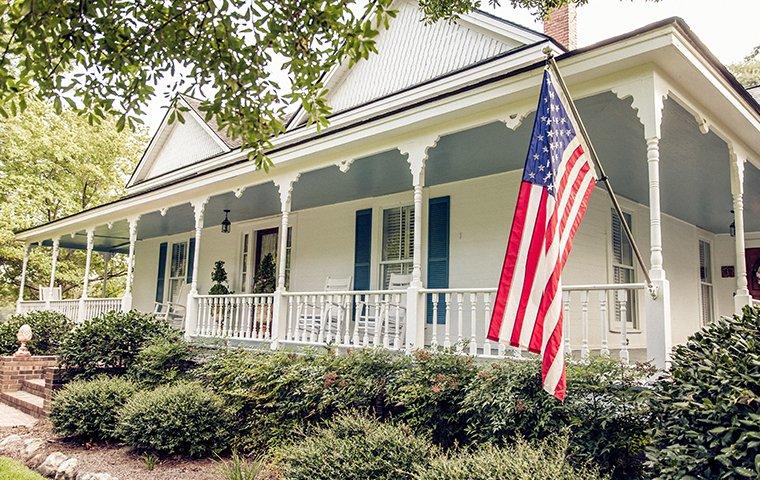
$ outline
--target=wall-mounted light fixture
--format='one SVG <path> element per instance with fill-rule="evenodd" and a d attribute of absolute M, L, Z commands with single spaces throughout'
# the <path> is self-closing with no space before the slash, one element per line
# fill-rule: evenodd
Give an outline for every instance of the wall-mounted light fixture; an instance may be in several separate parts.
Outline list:
<path fill-rule="evenodd" d="M 735 221 L 732 220 L 732 221 L 729 226 L 729 232 L 731 237 L 735 237 L 736 235 L 736 228 Z M 734 214 L 734 210 L 730 210 L 731 213 Z"/>

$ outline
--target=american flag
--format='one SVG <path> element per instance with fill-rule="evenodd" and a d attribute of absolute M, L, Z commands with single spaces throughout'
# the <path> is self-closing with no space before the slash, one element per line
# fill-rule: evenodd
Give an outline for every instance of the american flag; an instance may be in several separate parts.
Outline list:
<path fill-rule="evenodd" d="M 583 144 L 576 132 L 576 122 L 569 110 L 567 102 L 556 87 L 552 72 L 547 68 L 544 75 L 530 146 L 524 169 L 488 335 L 491 341 L 508 341 L 512 346 L 525 348 L 541 356 L 543 389 L 560 400 L 564 399 L 566 390 L 563 339 L 562 297 L 560 275 L 571 250 L 573 237 L 585 214 L 590 196 L 596 184 L 596 173 L 588 154 L 584 151 Z"/>

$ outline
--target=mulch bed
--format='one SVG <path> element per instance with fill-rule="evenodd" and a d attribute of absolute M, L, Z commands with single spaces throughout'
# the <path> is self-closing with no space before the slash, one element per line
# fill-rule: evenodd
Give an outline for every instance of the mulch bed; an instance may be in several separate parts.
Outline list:
<path fill-rule="evenodd" d="M 153 470 L 148 470 L 141 455 L 126 447 L 115 445 L 111 446 L 97 445 L 79 445 L 64 441 L 53 433 L 50 424 L 47 420 L 40 420 L 33 428 L 20 427 L 0 428 L 0 439 L 13 433 L 23 436 L 32 436 L 44 439 L 49 443 L 49 451 L 60 451 L 67 455 L 77 457 L 81 470 L 105 472 L 117 477 L 121 480 L 224 480 L 219 470 L 220 462 L 208 459 L 194 460 L 179 457 L 173 458 L 159 459 Z"/>

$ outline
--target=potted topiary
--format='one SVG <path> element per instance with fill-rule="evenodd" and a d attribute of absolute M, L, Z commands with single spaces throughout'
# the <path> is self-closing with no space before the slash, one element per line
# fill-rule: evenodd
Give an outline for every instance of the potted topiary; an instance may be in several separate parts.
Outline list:
<path fill-rule="evenodd" d="M 207 293 L 210 295 L 227 295 L 232 293 L 227 286 L 227 273 L 224 267 L 225 262 L 218 259 L 215 263 L 211 276 L 211 278 L 214 283 Z M 228 309 L 226 305 L 223 303 L 213 306 L 213 316 L 219 324 L 218 328 L 223 332 L 225 331 L 226 318 L 233 316 L 233 312 Z"/>
<path fill-rule="evenodd" d="M 262 259 L 254 276 L 253 287 L 253 293 L 258 294 L 270 294 L 274 292 L 276 288 L 276 274 L 275 261 L 272 254 L 268 253 Z M 272 303 L 263 305 L 257 310 L 252 334 L 260 333 L 262 337 L 270 330 L 272 315 Z"/>
<path fill-rule="evenodd" d="M 225 295 L 230 294 L 229 288 L 226 286 L 228 276 L 224 267 L 225 261 L 217 260 L 211 275 L 212 282 L 215 282 L 209 290 L 208 295 Z"/>

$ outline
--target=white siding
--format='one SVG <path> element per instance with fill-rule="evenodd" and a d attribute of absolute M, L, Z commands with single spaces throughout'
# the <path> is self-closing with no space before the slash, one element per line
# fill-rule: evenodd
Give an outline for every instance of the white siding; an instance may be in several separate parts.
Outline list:
<path fill-rule="evenodd" d="M 188 113 L 183 114 L 184 123 L 177 122 L 167 128 L 171 129 L 153 154 L 152 165 L 145 178 L 151 178 L 223 152 L 224 150 L 198 122 Z"/>
<path fill-rule="evenodd" d="M 334 111 L 341 111 L 367 102 L 491 57 L 521 45 L 516 41 L 512 42 L 479 32 L 459 24 L 442 21 L 426 26 L 421 21 L 422 15 L 415 3 L 397 2 L 398 14 L 391 22 L 389 30 L 381 32 L 377 39 L 378 54 L 374 54 L 367 60 L 362 60 L 341 77 L 333 79 L 338 86 L 327 98 Z"/>
<path fill-rule="evenodd" d="M 519 181 L 517 171 L 425 188 L 425 199 L 446 195 L 451 196 L 450 259 L 450 287 L 493 287 L 496 283 L 501 267 Z M 372 267 L 372 288 L 378 287 L 382 208 L 412 203 L 412 191 L 382 197 L 365 199 L 295 212 L 290 216 L 293 236 L 291 291 L 322 290 L 326 276 L 343 277 L 353 274 L 355 212 L 360 209 L 373 208 Z M 698 239 L 703 237 L 713 243 L 715 255 L 714 268 L 716 302 L 719 314 L 730 314 L 733 308 L 731 294 L 736 279 L 720 279 L 719 265 L 733 264 L 733 247 L 727 236 L 715 236 L 692 225 L 665 215 L 662 220 L 664 265 L 671 284 L 671 293 L 674 343 L 679 343 L 700 327 Z M 576 237 L 574 249 L 563 276 L 563 284 L 611 283 L 610 254 L 610 203 L 601 188 L 592 197 L 587 215 Z M 240 292 L 239 277 L 240 234 L 243 229 L 271 228 L 280 224 L 277 217 L 233 224 L 232 234 L 222 235 L 217 227 L 204 229 L 201 245 L 199 291 L 204 294 L 211 285 L 210 274 L 215 260 L 225 260 L 232 288 Z M 161 242 L 186 239 L 192 235 L 189 231 L 185 234 L 137 242 L 135 280 L 135 307 L 144 310 L 151 308 L 155 292 L 158 247 Z M 649 219 L 647 207 L 622 199 L 623 209 L 632 214 L 634 234 L 647 262 L 649 257 Z M 600 345 L 596 294 L 592 292 L 590 306 L 590 341 L 593 348 Z M 579 344 L 579 296 L 574 296 L 570 327 L 573 344 Z M 642 320 L 641 329 L 629 333 L 631 349 L 645 347 L 645 324 Z M 641 318 L 646 294 L 642 292 L 637 299 Z M 423 259 L 428 234 L 423 227 Z M 614 348 L 618 337 L 610 334 L 610 345 Z M 639 270 L 637 281 L 644 281 Z M 423 280 L 425 276 L 425 265 L 423 261 Z"/>

